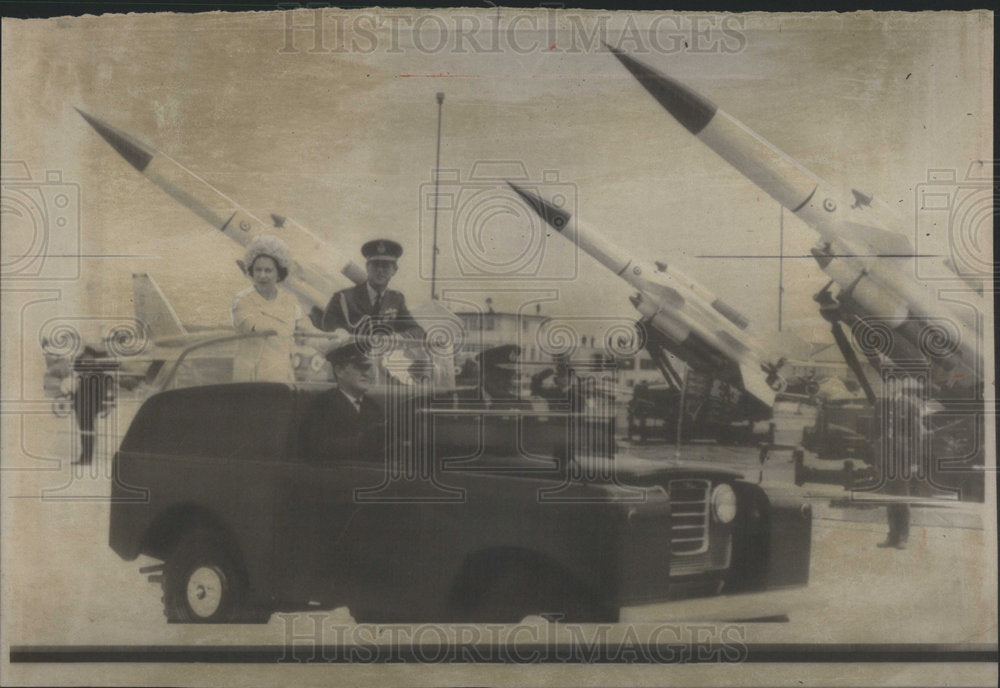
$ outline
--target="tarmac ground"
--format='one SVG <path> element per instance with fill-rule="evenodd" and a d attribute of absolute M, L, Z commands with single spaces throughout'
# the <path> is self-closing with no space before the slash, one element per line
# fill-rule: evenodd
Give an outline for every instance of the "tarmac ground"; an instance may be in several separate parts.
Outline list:
<path fill-rule="evenodd" d="M 735 624 L 742 641 L 783 643 L 997 643 L 996 513 L 990 506 L 956 503 L 913 509 L 911 540 L 906 550 L 876 548 L 886 532 L 885 509 L 878 506 L 852 504 L 841 487 L 807 484 L 798 491 L 812 502 L 814 512 L 810 582 L 808 587 L 759 595 L 720 596 L 625 609 L 611 634 L 644 633 L 670 622 Z M 3 580 L 2 646 L 5 659 L 10 646 L 42 645 L 229 644 L 269 645 L 286 642 L 295 619 L 276 614 L 264 625 L 206 626 L 167 624 L 162 611 L 159 586 L 148 583 L 138 568 L 157 562 L 143 557 L 131 562 L 121 560 L 108 546 L 110 462 L 106 445 L 90 468 L 68 464 L 76 443 L 72 419 L 40 413 L 24 422 L 5 417 L 5 446 L 19 451 L 5 453 L 2 464 Z M 790 452 L 773 454 L 762 467 L 757 449 L 698 444 L 679 448 L 681 458 L 728 466 L 744 473 L 748 480 L 792 487 Z M 651 458 L 676 457 L 678 447 L 661 442 L 629 446 L 634 453 Z M 323 624 L 351 629 L 354 624 L 348 609 L 320 613 Z"/>

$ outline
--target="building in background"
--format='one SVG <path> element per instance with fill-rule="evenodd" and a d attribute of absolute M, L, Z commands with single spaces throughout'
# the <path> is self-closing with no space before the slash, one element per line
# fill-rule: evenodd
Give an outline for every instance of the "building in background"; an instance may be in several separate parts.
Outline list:
<path fill-rule="evenodd" d="M 543 329 L 553 318 L 539 312 L 531 313 L 496 312 L 492 309 L 491 300 L 487 299 L 487 306 L 485 311 L 462 311 L 455 313 L 461 321 L 465 332 L 465 340 L 458 357 L 457 364 L 460 368 L 466 360 L 474 358 L 480 351 L 505 344 L 518 344 L 522 349 L 520 360 L 525 365 L 521 375 L 523 384 L 529 379 L 535 367 L 553 362 L 553 351 L 541 344 L 545 339 Z M 575 345 L 569 353 L 572 361 L 585 365 L 591 362 L 597 370 L 610 354 L 605 339 L 605 326 L 596 321 L 589 324 L 584 321 L 575 322 Z M 643 349 L 637 355 L 630 357 L 615 357 L 617 368 L 615 384 L 616 390 L 626 396 L 641 380 L 653 384 L 664 382 L 662 376 L 649 354 Z"/>

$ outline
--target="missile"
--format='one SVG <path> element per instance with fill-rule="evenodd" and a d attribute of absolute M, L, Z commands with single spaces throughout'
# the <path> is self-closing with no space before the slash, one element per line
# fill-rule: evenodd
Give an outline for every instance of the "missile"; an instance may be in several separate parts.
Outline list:
<path fill-rule="evenodd" d="M 821 268 L 844 290 L 848 292 L 861 317 L 870 316 L 883 321 L 901 335 L 911 337 L 925 329 L 916 323 L 947 323 L 947 342 L 938 342 L 937 351 L 953 351 L 948 362 L 974 374 L 979 356 L 976 315 L 986 311 L 980 302 L 971 309 L 956 308 L 938 299 L 928 286 L 914 277 L 911 261 L 913 249 L 905 235 L 886 229 L 873 196 L 853 189 L 849 195 L 841 193 L 690 87 L 609 46 L 610 50 L 654 99 L 691 133 L 788 210 L 812 227 L 820 236 L 817 259 Z"/>
<path fill-rule="evenodd" d="M 672 344 L 672 352 L 693 367 L 725 380 L 743 389 L 767 406 L 773 405 L 775 392 L 768 383 L 763 367 L 764 355 L 746 344 L 748 321 L 743 315 L 687 276 L 663 263 L 648 264 L 629 255 L 620 247 L 609 241 L 600 233 L 582 226 L 571 214 L 512 182 L 507 184 L 550 226 L 639 292 L 630 300 L 647 322 Z"/>
<path fill-rule="evenodd" d="M 284 284 L 308 304 L 323 309 L 332 294 L 343 286 L 333 276 L 339 273 L 358 285 L 367 278 L 364 268 L 341 255 L 320 238 L 300 225 L 281 216 L 272 214 L 273 227 L 258 219 L 214 187 L 166 155 L 142 143 L 128 134 L 77 108 L 79 113 L 109 145 L 137 170 L 173 198 L 241 246 L 247 246 L 254 236 L 263 233 L 272 233 L 281 237 L 288 245 L 292 253 L 292 264 Z"/>

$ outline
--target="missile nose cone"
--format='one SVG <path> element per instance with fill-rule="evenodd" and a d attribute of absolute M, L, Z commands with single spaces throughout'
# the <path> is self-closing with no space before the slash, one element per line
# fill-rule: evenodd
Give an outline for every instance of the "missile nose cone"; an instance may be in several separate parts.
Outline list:
<path fill-rule="evenodd" d="M 144 171 L 146 167 L 156 153 L 124 132 L 109 125 L 97 118 L 92 116 L 78 108 L 74 108 L 98 133 L 112 147 L 128 162 L 140 172 Z"/>
<path fill-rule="evenodd" d="M 606 46 L 652 96 L 691 133 L 697 135 L 712 119 L 717 109 L 713 103 L 680 82 L 659 72 L 615 48 Z"/>
<path fill-rule="evenodd" d="M 546 201 L 539 196 L 520 187 L 508 180 L 508 185 L 529 204 L 542 219 L 555 229 L 560 232 L 565 228 L 571 217 L 570 213 L 567 212 Z"/>

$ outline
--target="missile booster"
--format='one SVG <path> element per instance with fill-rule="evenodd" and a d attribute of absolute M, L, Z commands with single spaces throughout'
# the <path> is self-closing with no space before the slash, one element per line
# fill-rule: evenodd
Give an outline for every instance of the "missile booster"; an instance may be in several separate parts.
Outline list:
<path fill-rule="evenodd" d="M 246 246 L 257 234 L 270 233 L 278 235 L 289 245 L 293 258 L 288 277 L 283 284 L 308 304 L 323 310 L 332 294 L 343 286 L 334 276 L 340 274 L 357 284 L 365 282 L 365 269 L 341 255 L 320 238 L 296 223 L 272 214 L 273 226 L 260 220 L 211 185 L 166 155 L 140 142 L 128 134 L 78 109 L 82 117 L 132 166 L 177 201 L 241 246 Z"/>
<path fill-rule="evenodd" d="M 773 405 L 777 380 L 770 379 L 764 368 L 764 355 L 746 343 L 748 322 L 744 316 L 699 284 L 663 263 L 649 264 L 628 254 L 620 247 L 607 240 L 602 234 L 582 225 L 568 212 L 550 203 L 533 192 L 509 182 L 511 186 L 545 222 L 636 290 L 631 300 L 646 322 L 670 342 L 671 352 L 699 371 L 711 374 L 747 392 L 767 407 Z"/>
<path fill-rule="evenodd" d="M 683 127 L 819 234 L 819 244 L 813 252 L 819 265 L 840 288 L 846 322 L 868 321 L 881 323 L 911 345 L 896 347 L 898 351 L 912 351 L 915 347 L 953 371 L 952 378 L 970 381 L 979 378 L 980 356 L 978 314 L 985 312 L 980 302 L 967 309 L 939 299 L 929 287 L 913 275 L 913 247 L 902 233 L 891 231 L 883 224 L 879 205 L 872 196 L 853 189 L 849 194 L 841 193 L 688 86 L 615 49 L 609 48 L 630 73 Z"/>

